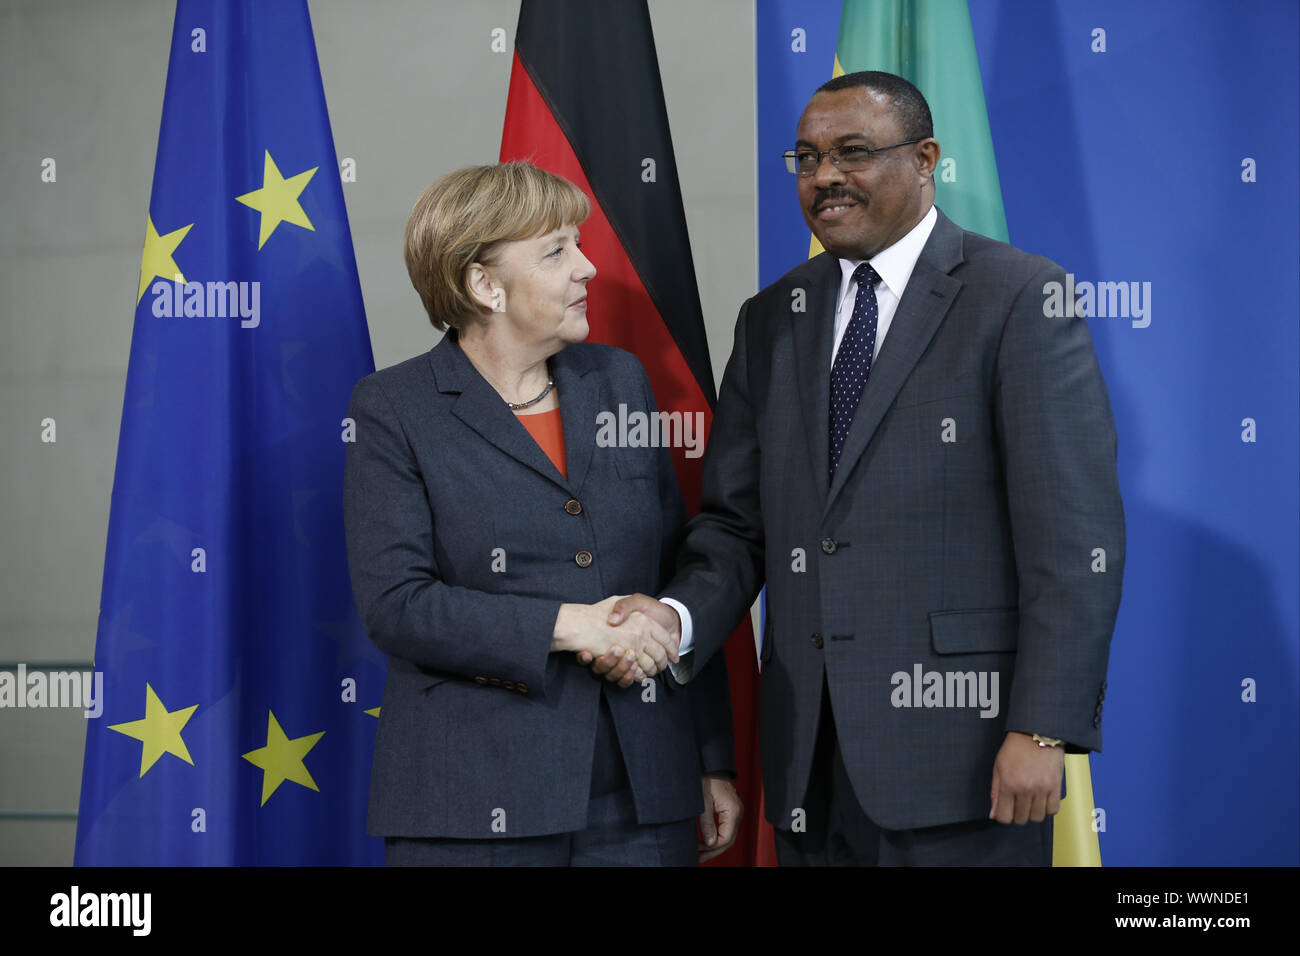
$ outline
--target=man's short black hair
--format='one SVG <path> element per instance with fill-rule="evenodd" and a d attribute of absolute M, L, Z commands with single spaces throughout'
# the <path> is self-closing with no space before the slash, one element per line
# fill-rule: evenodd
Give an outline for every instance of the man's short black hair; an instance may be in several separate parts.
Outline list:
<path fill-rule="evenodd" d="M 890 107 L 897 120 L 903 140 L 918 140 L 933 137 L 933 126 L 931 112 L 923 94 L 911 82 L 897 75 L 878 71 L 861 71 L 840 76 L 828 81 L 818 88 L 817 92 L 831 92 L 857 87 L 861 87 L 890 97 Z"/>

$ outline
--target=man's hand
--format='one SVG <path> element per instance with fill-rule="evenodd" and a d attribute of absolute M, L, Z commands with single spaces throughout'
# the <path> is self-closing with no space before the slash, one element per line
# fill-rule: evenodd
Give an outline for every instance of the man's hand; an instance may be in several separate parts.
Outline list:
<path fill-rule="evenodd" d="M 571 651 L 577 654 L 580 663 L 586 664 L 599 660 L 607 678 L 627 688 L 634 681 L 653 675 L 666 668 L 669 660 L 676 662 L 678 639 L 649 616 L 636 612 L 626 615 L 622 627 L 615 628 L 606 622 L 619 597 L 615 596 L 593 605 L 566 604 L 561 607 L 552 641 L 552 651 Z"/>
<path fill-rule="evenodd" d="M 703 776 L 702 781 L 705 808 L 699 819 L 703 842 L 698 845 L 698 862 L 703 863 L 720 855 L 731 847 L 738 833 L 738 824 L 743 814 L 743 805 L 727 774 L 710 773 Z"/>
<path fill-rule="evenodd" d="M 1018 825 L 1043 821 L 1047 815 L 1055 815 L 1060 809 L 1060 795 L 1064 766 L 1064 752 L 1062 747 L 1040 747 L 1031 735 L 1009 731 L 996 758 L 992 777 L 990 818 L 1005 824 L 1013 822 Z"/>
<path fill-rule="evenodd" d="M 634 613 L 639 612 L 650 618 L 667 631 L 674 641 L 674 648 L 680 644 L 681 636 L 681 622 L 677 611 L 669 605 L 644 594 L 638 593 L 620 598 L 615 602 L 607 622 L 612 626 L 618 626 Z M 673 663 L 678 663 L 678 657 L 672 656 Z"/>
<path fill-rule="evenodd" d="M 643 614 L 659 625 L 673 642 L 670 658 L 674 663 L 678 662 L 677 650 L 681 637 L 680 619 L 675 609 L 643 594 L 618 598 L 607 621 L 612 626 L 618 626 Z M 585 650 L 578 654 L 579 663 L 591 665 L 593 672 L 624 688 L 643 681 L 647 675 L 635 662 L 635 655 L 630 652 L 620 653 L 621 647 L 616 647 L 598 658 Z"/>

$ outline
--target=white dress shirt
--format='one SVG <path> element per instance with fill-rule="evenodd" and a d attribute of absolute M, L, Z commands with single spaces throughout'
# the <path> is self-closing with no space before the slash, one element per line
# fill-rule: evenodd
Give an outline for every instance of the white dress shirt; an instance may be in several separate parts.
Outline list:
<path fill-rule="evenodd" d="M 881 278 L 875 289 L 878 308 L 877 330 L 872 361 L 878 356 L 905 288 L 921 252 L 937 220 L 936 208 L 932 206 L 925 216 L 901 239 L 868 261 Z M 857 285 L 851 277 L 863 260 L 839 259 L 842 275 L 836 309 L 831 359 L 832 365 L 850 321 L 856 299 Z"/>
<path fill-rule="evenodd" d="M 878 356 L 912 272 L 937 220 L 936 208 L 932 206 L 912 229 L 895 243 L 867 260 L 881 278 L 875 289 L 878 308 L 877 333 L 872 361 Z M 851 317 L 856 299 L 857 285 L 851 277 L 862 260 L 838 259 L 842 275 L 835 311 L 831 359 L 832 366 Z M 693 629 L 689 609 L 672 598 L 663 598 L 663 602 L 674 608 L 681 619 L 681 636 L 679 656 L 684 658 L 693 646 Z M 679 682 L 686 683 L 692 669 L 684 659 L 680 665 L 669 665 Z"/>

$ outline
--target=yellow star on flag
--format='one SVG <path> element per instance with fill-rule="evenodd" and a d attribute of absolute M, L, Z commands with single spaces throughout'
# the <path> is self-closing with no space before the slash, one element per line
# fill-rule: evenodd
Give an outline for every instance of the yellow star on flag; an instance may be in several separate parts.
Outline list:
<path fill-rule="evenodd" d="M 168 281 L 185 281 L 173 257 L 173 253 L 194 224 L 190 224 L 160 237 L 151 218 L 148 214 L 146 238 L 142 256 L 137 304 L 141 301 L 144 292 L 154 279 L 160 277 Z"/>
<path fill-rule="evenodd" d="M 303 762 L 306 755 L 324 735 L 324 731 L 302 737 L 288 739 L 273 713 L 268 711 L 269 716 L 266 746 L 242 755 L 247 760 L 264 771 L 261 804 L 263 806 L 284 780 L 291 781 L 318 792 L 318 788 Z"/>
<path fill-rule="evenodd" d="M 143 719 L 109 726 L 109 729 L 138 740 L 142 741 L 140 777 L 142 778 L 164 753 L 171 753 L 193 766 L 193 760 L 180 733 L 199 706 L 195 705 L 169 713 L 151 686 L 146 683 L 146 713 Z"/>
<path fill-rule="evenodd" d="M 381 709 L 379 706 L 374 708 L 368 709 L 362 711 L 367 715 L 375 717 L 379 717 Z"/>
<path fill-rule="evenodd" d="M 235 198 L 238 201 L 261 213 L 258 249 L 262 248 L 280 223 L 287 222 L 314 231 L 314 227 L 299 203 L 298 198 L 319 167 L 315 167 L 286 179 L 282 176 L 270 154 L 267 150 L 265 154 L 263 187 Z"/>

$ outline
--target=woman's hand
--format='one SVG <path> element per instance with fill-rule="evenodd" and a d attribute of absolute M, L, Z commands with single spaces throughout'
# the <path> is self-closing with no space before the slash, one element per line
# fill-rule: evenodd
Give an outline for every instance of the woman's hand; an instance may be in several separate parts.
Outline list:
<path fill-rule="evenodd" d="M 578 654 L 580 662 L 587 664 L 608 654 L 632 664 L 619 678 L 613 677 L 617 670 L 608 675 L 623 687 L 658 673 L 667 667 L 669 661 L 677 662 L 677 639 L 651 618 L 638 612 L 631 615 L 618 627 L 608 626 L 607 619 L 619 596 L 613 596 L 595 605 L 568 604 L 562 605 L 556 621 L 551 647 L 551 651 L 566 651 Z"/>

